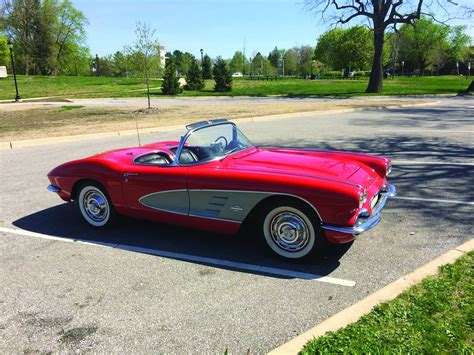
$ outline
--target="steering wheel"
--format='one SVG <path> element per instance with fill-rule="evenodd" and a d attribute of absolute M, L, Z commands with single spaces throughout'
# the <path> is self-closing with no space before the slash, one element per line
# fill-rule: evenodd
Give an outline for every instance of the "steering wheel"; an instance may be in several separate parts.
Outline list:
<path fill-rule="evenodd" d="M 221 147 L 220 150 L 224 150 L 228 145 L 228 140 L 223 136 L 219 136 L 214 142 L 214 144 L 219 145 Z"/>

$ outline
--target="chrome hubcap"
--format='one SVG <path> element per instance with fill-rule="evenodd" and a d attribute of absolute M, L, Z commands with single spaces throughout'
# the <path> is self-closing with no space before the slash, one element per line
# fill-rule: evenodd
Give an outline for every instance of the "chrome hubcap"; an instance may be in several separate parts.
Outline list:
<path fill-rule="evenodd" d="M 91 219 L 97 222 L 102 222 L 107 218 L 108 214 L 108 204 L 106 199 L 104 195 L 97 191 L 90 191 L 85 194 L 83 201 L 84 210 Z"/>
<path fill-rule="evenodd" d="M 273 241 L 283 250 L 292 252 L 296 252 L 304 248 L 307 244 L 309 240 L 309 228 L 303 219 L 295 213 L 289 212 L 283 212 L 276 215 L 272 220 L 270 224 L 270 231 Z"/>

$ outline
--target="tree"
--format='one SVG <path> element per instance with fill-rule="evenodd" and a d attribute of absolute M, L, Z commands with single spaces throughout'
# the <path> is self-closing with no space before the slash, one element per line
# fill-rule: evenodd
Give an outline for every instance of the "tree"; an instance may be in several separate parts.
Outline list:
<path fill-rule="evenodd" d="M 370 21 L 373 32 L 374 53 L 372 61 L 372 68 L 368 85 L 366 92 L 373 93 L 382 93 L 383 64 L 383 59 L 385 32 L 388 27 L 395 27 L 402 24 L 411 24 L 422 16 L 423 0 L 306 0 L 307 8 L 311 11 L 315 10 L 323 14 L 330 8 L 335 9 L 336 14 L 336 22 L 340 24 L 344 24 L 356 19 L 365 19 Z M 446 4 L 453 4 L 455 3 L 447 0 Z"/>
<path fill-rule="evenodd" d="M 7 45 L 8 42 L 6 37 L 0 36 L 0 66 L 7 66 L 9 63 L 9 49 Z"/>
<path fill-rule="evenodd" d="M 285 53 L 284 58 L 284 67 L 285 75 L 289 75 L 292 76 L 297 74 L 297 71 L 298 57 L 295 49 L 290 49 Z"/>
<path fill-rule="evenodd" d="M 268 56 L 268 59 L 273 67 L 277 70 L 280 66 L 281 58 L 281 54 L 277 47 L 275 45 L 275 47 L 270 53 Z"/>
<path fill-rule="evenodd" d="M 212 79 L 212 64 L 211 59 L 207 54 L 205 55 L 204 55 L 202 64 L 203 78 L 206 79 Z"/>
<path fill-rule="evenodd" d="M 136 26 L 135 35 L 136 33 L 136 40 L 133 46 L 127 49 L 131 59 L 134 75 L 142 77 L 146 84 L 147 90 L 148 108 L 151 109 L 150 96 L 150 78 L 153 76 L 157 76 L 160 65 L 160 50 L 161 48 L 158 41 L 155 36 L 156 30 L 151 28 L 148 24 L 144 23 L 138 22 Z"/>
<path fill-rule="evenodd" d="M 242 73 L 246 72 L 246 68 L 248 65 L 248 61 L 245 57 L 243 53 L 240 51 L 236 51 L 234 55 L 229 63 L 229 66 L 231 73 L 240 72 Z"/>
<path fill-rule="evenodd" d="M 227 92 L 232 90 L 232 77 L 230 72 L 225 61 L 220 57 L 218 57 L 214 66 L 213 70 L 213 74 L 216 84 L 215 82 L 214 90 L 217 92 Z"/>
<path fill-rule="evenodd" d="M 314 50 L 312 47 L 308 46 L 303 46 L 296 49 L 297 55 L 297 66 L 298 74 L 301 76 L 308 76 L 311 74 L 311 70 L 312 62 L 314 54 Z"/>
<path fill-rule="evenodd" d="M 182 92 L 182 88 L 180 87 L 179 80 L 176 74 L 176 66 L 171 58 L 165 61 L 165 72 L 163 77 L 162 88 L 162 93 L 166 95 L 176 95 Z"/>
<path fill-rule="evenodd" d="M 81 12 L 74 8 L 69 0 L 19 0 L 13 1 L 5 0 L 2 9 L 3 22 L 7 36 L 14 40 L 18 69 L 20 71 L 24 70 L 26 74 L 60 74 L 63 66 L 70 66 L 69 62 L 74 50 L 83 51 L 85 38 L 84 26 L 88 21 Z"/>
<path fill-rule="evenodd" d="M 371 37 L 370 30 L 362 26 L 356 26 L 346 29 L 336 28 L 322 34 L 318 39 L 314 54 L 316 59 L 338 70 L 344 69 L 346 76 L 351 69 L 364 70 L 368 69 L 370 65 L 370 60 L 373 53 L 373 44 L 370 39 Z"/>
<path fill-rule="evenodd" d="M 186 76 L 186 89 L 189 90 L 199 91 L 203 89 L 204 87 L 204 81 L 202 75 L 202 71 L 198 62 L 195 58 L 191 61 L 191 63 L 190 68 L 187 73 Z"/>
<path fill-rule="evenodd" d="M 469 38 L 464 32 L 464 28 L 461 26 L 450 27 L 446 25 L 437 23 L 430 18 L 423 17 L 412 25 L 403 25 L 400 29 L 400 55 L 406 63 L 406 67 L 410 70 L 416 69 L 420 75 L 424 75 L 425 70 L 429 69 L 439 71 L 443 69 L 449 61 L 453 67 L 456 61 L 464 61 L 466 57 Z"/>

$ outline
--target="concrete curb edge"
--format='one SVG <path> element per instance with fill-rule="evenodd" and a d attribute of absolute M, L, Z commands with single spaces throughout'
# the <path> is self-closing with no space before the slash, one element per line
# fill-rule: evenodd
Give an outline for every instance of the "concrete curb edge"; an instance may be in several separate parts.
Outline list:
<path fill-rule="evenodd" d="M 437 274 L 440 266 L 453 263 L 459 258 L 474 249 L 474 238 L 449 251 L 418 268 L 411 273 L 406 275 L 378 290 L 353 305 L 348 307 L 286 343 L 269 352 L 270 355 L 293 354 L 298 354 L 306 343 L 316 337 L 321 336 L 330 331 L 336 331 L 348 325 L 357 321 L 363 316 L 371 312 L 374 307 L 380 304 L 394 299 L 400 294 L 411 287 L 419 283 L 428 276 Z"/>

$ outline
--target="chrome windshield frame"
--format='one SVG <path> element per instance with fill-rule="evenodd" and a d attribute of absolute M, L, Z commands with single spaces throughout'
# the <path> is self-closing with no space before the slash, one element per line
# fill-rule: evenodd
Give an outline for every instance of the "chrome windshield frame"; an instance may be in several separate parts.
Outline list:
<path fill-rule="evenodd" d="M 204 160 L 204 161 L 187 164 L 179 164 L 179 158 L 187 140 L 191 135 L 197 131 L 207 128 L 217 126 L 230 124 L 236 129 L 238 129 L 235 123 L 227 120 L 222 119 L 213 120 L 207 121 L 209 124 L 205 124 L 206 121 L 203 121 L 203 124 L 196 127 L 188 130 L 185 135 L 182 136 L 175 154 L 175 158 L 172 163 L 167 166 L 190 166 L 199 165 L 222 159 L 228 156 L 249 148 L 256 147 L 247 139 L 251 145 L 249 147 L 233 152 L 229 155 L 225 155 Z"/>

